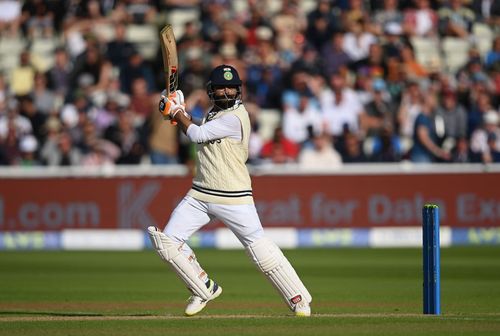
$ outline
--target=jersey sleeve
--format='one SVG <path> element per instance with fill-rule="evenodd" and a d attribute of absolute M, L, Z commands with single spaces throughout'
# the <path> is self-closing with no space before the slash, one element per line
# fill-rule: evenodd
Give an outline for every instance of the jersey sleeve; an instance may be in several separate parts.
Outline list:
<path fill-rule="evenodd" d="M 210 121 L 200 126 L 192 124 L 188 127 L 186 134 L 190 140 L 190 141 L 199 143 L 214 140 L 225 138 L 230 138 L 236 140 L 241 141 L 242 137 L 241 122 L 237 116 L 232 114 L 228 114 Z"/>

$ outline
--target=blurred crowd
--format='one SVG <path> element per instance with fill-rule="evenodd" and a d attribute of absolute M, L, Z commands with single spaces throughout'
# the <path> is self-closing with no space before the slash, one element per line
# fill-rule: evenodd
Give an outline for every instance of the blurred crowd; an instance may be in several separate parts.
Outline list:
<path fill-rule="evenodd" d="M 500 1 L 490 0 L 386 0 L 374 1 L 352 0 L 258 0 L 240 1 L 218 0 L 67 0 L 0 0 L 0 165 L 36 166 L 143 164 L 191 164 L 196 159 L 193 147 L 175 126 L 163 120 L 157 110 L 159 95 L 165 85 L 161 51 L 159 47 L 159 30 L 167 23 L 174 24 L 179 54 L 179 89 L 184 90 L 188 110 L 199 118 L 211 107 L 204 88 L 208 74 L 214 66 L 223 63 L 233 65 L 244 81 L 243 100 L 253 123 L 248 162 L 256 165 L 294 163 L 310 168 L 338 167 L 344 163 L 379 162 L 500 162 Z"/>

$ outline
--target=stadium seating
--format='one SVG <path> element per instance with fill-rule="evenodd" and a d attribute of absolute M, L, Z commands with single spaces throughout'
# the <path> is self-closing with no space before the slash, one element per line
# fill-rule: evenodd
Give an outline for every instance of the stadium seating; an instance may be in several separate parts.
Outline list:
<path fill-rule="evenodd" d="M 450 37 L 446 37 L 442 39 L 442 47 L 444 58 L 444 62 L 445 70 L 451 73 L 455 72 L 467 62 L 468 58 L 468 53 L 470 46 L 469 41 L 463 39 Z"/>
<path fill-rule="evenodd" d="M 144 59 L 149 60 L 153 59 L 156 55 L 159 45 L 159 33 L 157 29 L 154 25 L 144 24 L 142 25 L 132 24 L 127 26 L 126 37 L 128 41 L 134 43 L 137 47 L 140 54 L 142 55 Z"/>
<path fill-rule="evenodd" d="M 494 38 L 494 34 L 487 24 L 480 23 L 475 23 L 472 29 L 474 42 L 483 58 L 489 50 L 491 50 L 493 38 Z"/>
<path fill-rule="evenodd" d="M 272 138 L 275 130 L 281 123 L 281 116 L 279 110 L 269 109 L 261 109 L 259 113 L 257 118 L 259 123 L 259 133 L 264 140 L 268 140 Z"/>
<path fill-rule="evenodd" d="M 44 72 L 49 70 L 53 66 L 54 62 L 54 53 L 59 44 L 58 38 L 52 37 L 54 38 L 40 38 L 34 39 L 30 45 L 31 59 L 34 64 L 38 70 Z"/>
<path fill-rule="evenodd" d="M 23 38 L 17 37 L 2 37 L 0 40 L 0 71 L 4 72 L 7 75 L 9 75 L 12 69 L 18 65 L 19 59 L 19 54 L 25 49 L 27 45 L 27 41 Z"/>
<path fill-rule="evenodd" d="M 411 42 L 415 52 L 415 57 L 417 61 L 429 70 L 435 67 L 441 67 L 442 63 L 439 45 L 439 41 L 433 38 L 417 37 L 412 37 Z"/>

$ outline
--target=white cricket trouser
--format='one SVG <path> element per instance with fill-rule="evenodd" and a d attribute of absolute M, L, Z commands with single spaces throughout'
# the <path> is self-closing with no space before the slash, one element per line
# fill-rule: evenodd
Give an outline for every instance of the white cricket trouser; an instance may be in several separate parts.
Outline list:
<path fill-rule="evenodd" d="M 172 239 L 180 243 L 184 243 L 198 230 L 208 223 L 214 218 L 221 220 L 235 235 L 245 248 L 265 235 L 254 204 L 234 205 L 228 205 L 209 203 L 197 200 L 190 196 L 185 196 L 183 200 L 175 208 L 163 232 Z M 187 254 L 190 250 L 187 244 L 183 244 L 183 251 Z"/>

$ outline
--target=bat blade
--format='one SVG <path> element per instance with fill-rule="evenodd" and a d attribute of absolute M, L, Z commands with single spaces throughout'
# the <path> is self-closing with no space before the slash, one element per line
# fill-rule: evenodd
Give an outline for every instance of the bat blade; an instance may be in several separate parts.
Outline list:
<path fill-rule="evenodd" d="M 167 96 L 171 93 L 177 90 L 178 84 L 178 58 L 177 51 L 176 42 L 172 26 L 168 24 L 161 30 L 160 34 L 161 48 L 162 52 L 164 69 L 165 75 Z"/>

